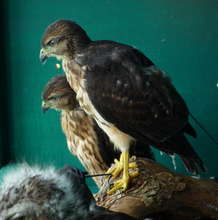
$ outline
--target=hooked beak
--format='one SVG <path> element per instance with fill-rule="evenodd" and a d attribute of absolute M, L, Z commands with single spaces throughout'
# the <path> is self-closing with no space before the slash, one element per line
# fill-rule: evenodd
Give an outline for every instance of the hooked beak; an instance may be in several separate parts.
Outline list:
<path fill-rule="evenodd" d="M 44 49 L 42 48 L 40 51 L 40 56 L 39 57 L 40 61 L 44 64 L 48 58 L 48 57 Z"/>
<path fill-rule="evenodd" d="M 48 107 L 44 101 L 42 101 L 42 106 L 41 106 L 43 114 L 44 113 L 46 113 L 49 109 L 49 105 Z"/>

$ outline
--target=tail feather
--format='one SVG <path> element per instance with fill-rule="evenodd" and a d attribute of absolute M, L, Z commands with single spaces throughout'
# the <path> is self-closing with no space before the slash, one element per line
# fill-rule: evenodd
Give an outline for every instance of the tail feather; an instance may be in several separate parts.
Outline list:
<path fill-rule="evenodd" d="M 194 174 L 199 174 L 199 171 L 198 173 L 199 168 L 203 171 L 204 171 L 205 173 L 206 169 L 204 165 L 203 162 L 200 158 L 198 159 L 194 159 L 193 161 L 193 158 L 187 158 L 180 155 L 180 156 L 188 171 Z"/>
<path fill-rule="evenodd" d="M 188 170 L 190 172 L 197 174 L 199 173 L 199 170 L 206 171 L 205 167 L 203 162 L 194 150 L 191 145 L 188 141 L 186 137 L 182 134 L 175 135 L 177 136 L 172 137 L 163 143 L 159 146 L 156 147 L 160 149 L 160 150 L 166 153 L 171 155 L 176 153 L 176 154 L 180 156 L 185 166 Z"/>

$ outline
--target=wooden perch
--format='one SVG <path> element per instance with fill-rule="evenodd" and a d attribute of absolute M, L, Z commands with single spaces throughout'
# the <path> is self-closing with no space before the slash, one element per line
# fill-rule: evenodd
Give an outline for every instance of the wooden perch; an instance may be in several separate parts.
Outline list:
<path fill-rule="evenodd" d="M 175 218 L 166 218 L 169 219 L 195 219 L 195 217 L 209 217 L 213 219 L 218 219 L 218 184 L 215 180 L 202 179 L 198 179 L 191 177 L 178 174 L 175 173 L 155 162 L 150 160 L 146 160 L 142 158 L 135 159 L 134 157 L 130 159 L 137 162 L 140 175 L 132 180 L 128 190 L 125 193 L 117 192 L 113 195 L 109 196 L 106 192 L 111 184 L 116 180 L 105 177 L 100 190 L 95 196 L 97 204 L 113 211 L 122 212 L 135 217 L 140 218 L 162 212 L 168 213 L 168 216 L 175 216 Z"/>

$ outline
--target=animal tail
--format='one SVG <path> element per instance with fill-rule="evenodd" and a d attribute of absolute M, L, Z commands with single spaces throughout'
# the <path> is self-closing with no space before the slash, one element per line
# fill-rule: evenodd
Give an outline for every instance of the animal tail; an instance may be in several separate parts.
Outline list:
<path fill-rule="evenodd" d="M 180 133 L 170 138 L 159 146 L 157 147 L 161 150 L 166 153 L 170 155 L 177 154 L 179 155 L 188 171 L 192 173 L 197 174 L 199 173 L 199 170 L 206 171 L 206 169 L 203 162 L 194 150 L 190 143 L 189 143 L 187 139 L 184 135 Z"/>

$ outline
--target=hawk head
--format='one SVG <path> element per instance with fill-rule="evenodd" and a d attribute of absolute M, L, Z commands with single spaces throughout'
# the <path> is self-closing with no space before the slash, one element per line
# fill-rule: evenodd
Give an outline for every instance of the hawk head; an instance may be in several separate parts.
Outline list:
<path fill-rule="evenodd" d="M 86 33 L 79 25 L 72 21 L 68 20 L 58 20 L 47 27 L 41 41 L 41 45 L 42 47 L 40 53 L 40 59 L 43 63 L 44 62 L 46 61 L 48 57 L 55 57 L 58 59 L 71 59 L 73 58 L 75 53 L 79 51 L 86 45 L 90 42 L 90 38 L 88 37 Z"/>
<path fill-rule="evenodd" d="M 51 108 L 51 109 L 62 110 L 70 111 L 78 107 L 79 107 L 79 105 L 76 99 L 76 95 L 74 91 L 73 91 L 68 83 L 65 75 L 58 75 L 51 79 L 46 85 L 42 94 L 42 106 L 43 112 L 44 112 Z"/>

